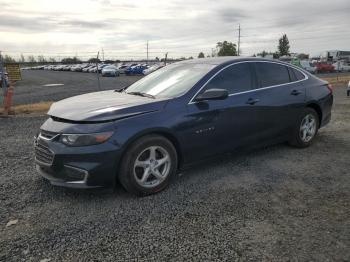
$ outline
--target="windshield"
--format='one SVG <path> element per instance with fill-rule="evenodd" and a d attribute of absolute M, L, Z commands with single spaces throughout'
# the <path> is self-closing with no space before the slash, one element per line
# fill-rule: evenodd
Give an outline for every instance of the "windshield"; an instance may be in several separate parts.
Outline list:
<path fill-rule="evenodd" d="M 126 91 L 127 93 L 134 92 L 138 92 L 148 94 L 157 97 L 175 97 L 183 94 L 189 90 L 196 83 L 213 68 L 215 67 L 215 65 L 205 64 L 173 64 L 162 68 L 145 77 L 131 85 Z"/>

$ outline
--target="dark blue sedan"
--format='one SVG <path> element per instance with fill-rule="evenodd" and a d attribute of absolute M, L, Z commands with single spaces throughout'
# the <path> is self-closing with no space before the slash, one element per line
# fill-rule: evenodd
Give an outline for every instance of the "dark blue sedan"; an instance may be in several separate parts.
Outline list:
<path fill-rule="evenodd" d="M 146 195 L 162 191 L 176 175 L 177 171 L 193 163 L 215 155 L 241 148 L 255 147 L 275 143 L 287 141 L 292 145 L 301 148 L 309 146 L 314 140 L 318 130 L 330 121 L 333 98 L 331 86 L 326 82 L 295 66 L 277 61 L 254 58 L 226 57 L 192 60 L 171 64 L 145 77 L 123 90 L 96 92 L 69 98 L 53 104 L 48 112 L 49 118 L 41 127 L 40 132 L 35 140 L 35 160 L 38 171 L 54 185 L 83 188 L 94 187 L 113 186 L 118 180 L 127 191 L 139 195 Z"/>

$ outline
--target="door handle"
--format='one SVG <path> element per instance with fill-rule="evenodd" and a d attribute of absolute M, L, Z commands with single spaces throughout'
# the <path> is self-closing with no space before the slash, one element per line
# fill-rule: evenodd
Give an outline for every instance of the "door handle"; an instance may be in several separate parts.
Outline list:
<path fill-rule="evenodd" d="M 298 90 L 292 90 L 291 95 L 298 96 L 296 95 L 302 94 L 302 92 Z"/>
<path fill-rule="evenodd" d="M 257 99 L 249 98 L 246 103 L 247 104 L 253 105 L 261 100 Z"/>

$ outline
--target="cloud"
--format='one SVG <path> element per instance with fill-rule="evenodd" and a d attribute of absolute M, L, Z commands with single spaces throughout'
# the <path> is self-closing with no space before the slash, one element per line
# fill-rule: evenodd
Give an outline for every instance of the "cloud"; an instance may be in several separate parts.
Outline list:
<path fill-rule="evenodd" d="M 82 29 L 82 28 L 86 29 L 90 29 L 103 28 L 108 26 L 109 22 L 107 21 L 91 21 L 72 19 L 74 20 L 65 20 L 58 22 L 58 25 L 64 25 L 62 26 L 78 29 Z"/>
<path fill-rule="evenodd" d="M 63 17 L 57 18 L 49 16 L 36 16 L 30 17 L 24 16 L 4 15 L 0 15 L 0 30 L 8 31 L 12 31 L 26 33 L 45 33 L 51 31 L 61 31 L 63 30 L 69 32 L 86 31 L 105 28 L 109 26 L 110 22 L 101 20 L 101 21 L 86 20 L 65 18 Z"/>
<path fill-rule="evenodd" d="M 277 45 L 277 39 L 285 32 L 291 40 L 292 51 L 314 52 L 315 50 L 348 48 L 350 41 L 349 37 L 344 33 L 350 25 L 349 7 L 348 0 L 334 0 L 330 3 L 326 1 L 310 0 L 306 2 L 301 0 L 282 1 L 268 0 L 222 0 L 214 2 L 210 0 L 172 0 L 164 1 L 152 0 L 133 2 L 126 0 L 62 0 L 54 2 L 48 1 L 41 2 L 32 0 L 18 0 L 15 5 L 9 1 L 5 1 L 0 12 L 0 46 L 12 41 L 16 43 L 23 50 L 41 46 L 48 49 L 66 50 L 73 47 L 77 51 L 88 46 L 97 50 L 102 47 L 111 49 L 115 48 L 127 52 L 143 52 L 145 48 L 145 42 L 150 40 L 150 47 L 161 52 L 168 50 L 173 51 L 180 56 L 201 51 L 209 54 L 218 41 L 227 41 L 237 42 L 238 33 L 237 29 L 240 22 L 242 30 L 242 48 L 245 55 L 249 55 L 260 51 L 264 49 L 274 51 Z"/>
<path fill-rule="evenodd" d="M 217 13 L 218 18 L 220 18 L 223 22 L 228 23 L 237 23 L 242 20 L 242 19 L 247 17 L 244 11 L 239 9 L 233 8 L 224 8 L 218 10 Z"/>

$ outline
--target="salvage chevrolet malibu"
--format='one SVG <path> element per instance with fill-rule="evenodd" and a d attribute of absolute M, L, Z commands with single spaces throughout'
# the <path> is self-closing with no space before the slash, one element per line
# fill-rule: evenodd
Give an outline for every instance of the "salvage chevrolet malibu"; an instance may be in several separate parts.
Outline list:
<path fill-rule="evenodd" d="M 81 188 L 112 186 L 119 181 L 126 190 L 137 195 L 146 195 L 162 191 L 175 176 L 177 172 L 190 164 L 218 154 L 238 149 L 288 141 L 291 145 L 302 148 L 309 146 L 314 140 L 318 130 L 330 121 L 333 98 L 331 86 L 326 82 L 295 66 L 277 61 L 254 58 L 225 57 L 184 61 L 169 65 L 147 76 L 122 90 L 97 92 L 73 97 L 54 103 L 48 113 L 49 118 L 41 127 L 35 139 L 35 161 L 38 172 L 54 185 Z"/>

